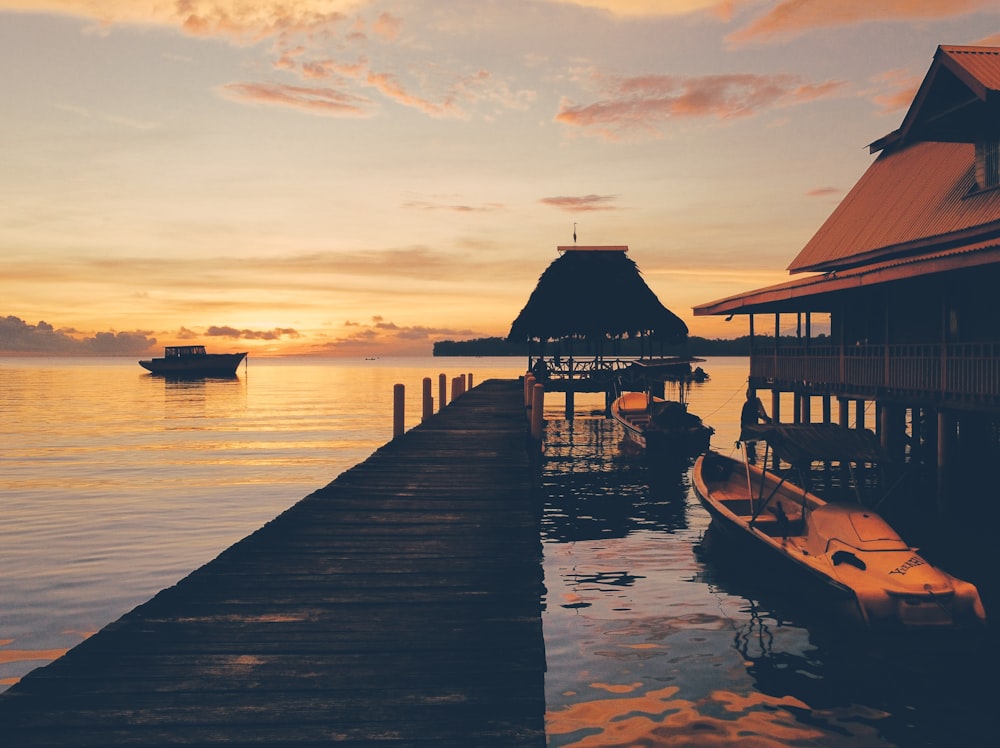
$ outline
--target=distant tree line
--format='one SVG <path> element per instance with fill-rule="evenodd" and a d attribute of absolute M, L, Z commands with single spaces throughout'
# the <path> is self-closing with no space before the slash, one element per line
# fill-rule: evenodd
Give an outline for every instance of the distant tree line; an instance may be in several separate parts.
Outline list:
<path fill-rule="evenodd" d="M 528 353 L 528 344 L 522 341 L 511 341 L 497 336 L 463 341 L 438 341 L 433 344 L 433 355 L 442 357 L 453 356 L 517 356 L 526 357 Z M 726 356 L 748 356 L 750 352 L 750 336 L 731 339 L 709 339 L 691 336 L 683 345 L 653 345 L 655 355 Z M 649 355 L 650 342 L 635 338 L 605 343 L 604 356 L 630 356 Z M 580 356 L 592 355 L 586 343 L 575 344 L 574 353 Z M 773 336 L 754 335 L 755 345 L 767 345 L 773 343 Z M 556 346 L 550 343 L 543 349 L 546 355 L 556 352 Z M 824 343 L 826 336 L 820 335 L 813 338 L 813 342 Z M 781 340 L 790 343 L 798 342 L 796 338 L 783 336 Z M 537 343 L 531 347 L 532 354 L 539 354 L 539 347 Z M 567 351 L 563 349 L 560 354 L 567 355 Z"/>

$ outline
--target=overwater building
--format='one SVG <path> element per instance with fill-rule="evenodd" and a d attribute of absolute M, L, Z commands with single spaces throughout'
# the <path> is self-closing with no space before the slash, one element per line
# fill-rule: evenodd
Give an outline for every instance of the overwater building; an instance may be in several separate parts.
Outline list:
<path fill-rule="evenodd" d="M 772 417 L 785 422 L 829 421 L 876 430 L 890 455 L 913 468 L 941 507 L 996 508 L 995 483 L 988 478 L 1000 460 L 1000 108 L 1000 47 L 940 46 L 899 128 L 869 145 L 877 158 L 787 269 L 794 280 L 697 306 L 694 315 L 748 315 L 752 342 L 749 386 L 771 392 Z M 781 337 L 790 324 L 795 333 Z"/>

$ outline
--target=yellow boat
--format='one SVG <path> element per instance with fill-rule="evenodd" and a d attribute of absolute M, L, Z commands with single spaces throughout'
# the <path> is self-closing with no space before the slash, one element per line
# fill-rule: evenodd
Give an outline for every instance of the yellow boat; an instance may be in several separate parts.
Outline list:
<path fill-rule="evenodd" d="M 862 619 L 870 626 L 933 627 L 979 626 L 986 623 L 986 614 L 977 587 L 931 564 L 903 539 L 877 512 L 859 504 L 829 503 L 777 473 L 709 451 L 696 460 L 691 478 L 699 500 L 725 535 L 747 540 L 778 555 L 836 592 L 853 598 Z M 792 463 L 800 464 L 815 459 L 829 462 L 872 461 L 879 448 L 874 434 L 827 424 L 749 426 L 741 436 L 741 442 L 765 441 L 765 466 L 770 448 L 784 448 Z"/>

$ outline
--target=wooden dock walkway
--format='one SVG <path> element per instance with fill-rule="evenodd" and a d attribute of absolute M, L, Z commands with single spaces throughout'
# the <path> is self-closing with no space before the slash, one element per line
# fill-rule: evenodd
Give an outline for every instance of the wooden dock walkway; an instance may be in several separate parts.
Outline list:
<path fill-rule="evenodd" d="M 538 498 L 533 493 L 521 383 L 490 379 L 393 441 L 178 583 L 114 622 L 48 666 L 33 671 L 0 696 L 0 743 L 4 746 L 232 745 L 451 746 L 466 748 L 544 746 L 544 645 L 541 621 L 543 586 Z"/>

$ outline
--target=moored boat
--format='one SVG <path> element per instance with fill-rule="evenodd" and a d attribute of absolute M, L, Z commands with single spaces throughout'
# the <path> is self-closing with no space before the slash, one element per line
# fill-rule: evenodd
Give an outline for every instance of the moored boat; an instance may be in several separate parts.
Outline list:
<path fill-rule="evenodd" d="M 692 479 L 697 497 L 722 532 L 775 554 L 834 592 L 852 598 L 863 621 L 869 626 L 944 627 L 986 624 L 985 610 L 976 586 L 936 567 L 905 542 L 877 511 L 857 503 L 831 503 L 770 470 L 708 451 L 695 462 Z M 831 462 L 869 462 L 878 446 L 873 433 L 829 425 L 807 424 L 803 426 L 778 425 L 745 429 L 740 441 L 765 441 L 765 466 L 770 446 L 783 445 L 793 465 L 816 459 Z"/>
<path fill-rule="evenodd" d="M 622 426 L 627 440 L 642 450 L 694 457 L 708 449 L 713 429 L 703 424 L 700 418 L 688 411 L 686 403 L 664 399 L 646 392 L 625 392 L 613 401 L 610 408 L 613 419 Z"/>
<path fill-rule="evenodd" d="M 247 357 L 247 352 L 219 354 L 209 354 L 203 345 L 165 347 L 164 357 L 138 361 L 139 365 L 156 375 L 179 377 L 234 377 L 239 364 Z"/>
<path fill-rule="evenodd" d="M 704 381 L 708 377 L 700 367 L 693 372 L 690 365 L 703 359 L 686 357 L 636 360 L 618 376 L 618 388 L 621 392 L 610 404 L 610 414 L 623 428 L 626 441 L 640 451 L 653 452 L 660 456 L 694 457 L 708 449 L 714 429 L 705 425 L 697 415 L 689 412 L 684 390 L 694 381 Z M 658 394 L 664 392 L 668 383 L 677 388 L 677 400 L 668 399 Z"/>

